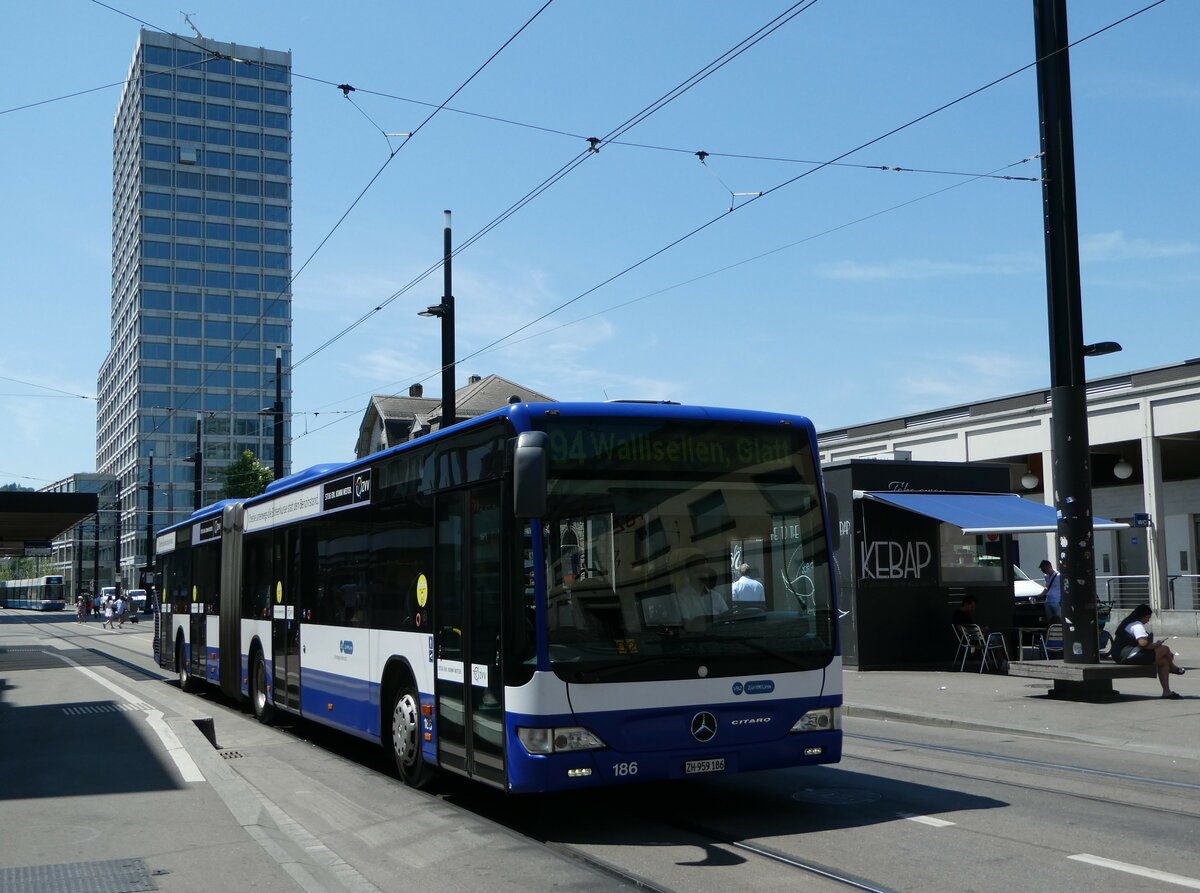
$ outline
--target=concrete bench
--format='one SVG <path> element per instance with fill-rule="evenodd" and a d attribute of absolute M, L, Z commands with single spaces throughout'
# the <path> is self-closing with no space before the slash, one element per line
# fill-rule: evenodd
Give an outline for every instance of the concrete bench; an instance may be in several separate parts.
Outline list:
<path fill-rule="evenodd" d="M 1031 678 L 1052 680 L 1054 685 L 1050 693 L 1051 697 L 1078 700 L 1112 700 L 1120 695 L 1113 688 L 1113 680 L 1129 678 L 1158 678 L 1154 665 L 1107 663 L 1067 663 L 1061 660 L 1015 661 L 1009 663 L 1007 675 Z"/>

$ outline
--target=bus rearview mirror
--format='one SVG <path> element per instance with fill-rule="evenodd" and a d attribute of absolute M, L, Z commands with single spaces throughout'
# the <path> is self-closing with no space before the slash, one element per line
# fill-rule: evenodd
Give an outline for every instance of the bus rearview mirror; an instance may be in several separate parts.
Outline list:
<path fill-rule="evenodd" d="M 517 517 L 526 519 L 543 516 L 546 508 L 547 466 L 547 455 L 548 435 L 543 432 L 524 432 L 518 435 L 514 456 L 514 513 Z"/>

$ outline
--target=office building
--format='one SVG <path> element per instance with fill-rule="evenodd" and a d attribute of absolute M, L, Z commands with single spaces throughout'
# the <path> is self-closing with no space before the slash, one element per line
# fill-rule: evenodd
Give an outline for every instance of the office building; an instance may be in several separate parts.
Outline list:
<path fill-rule="evenodd" d="M 103 586 L 113 585 L 119 575 L 117 557 L 119 546 L 119 511 L 117 504 L 118 480 L 112 475 L 89 473 L 77 473 L 40 489 L 44 493 L 93 493 L 97 495 L 98 509 L 96 513 L 55 536 L 46 572 L 64 576 L 67 603 L 75 603 L 80 592 L 94 594 Z"/>
<path fill-rule="evenodd" d="M 97 471 L 119 479 L 120 574 L 127 586 L 141 582 L 152 456 L 156 529 L 186 516 L 193 508 L 198 443 L 201 461 L 200 496 L 203 505 L 221 497 L 224 467 L 248 450 L 269 466 L 274 463 L 272 406 L 276 397 L 275 360 L 278 346 L 287 370 L 291 351 L 291 65 L 290 53 L 141 30 L 114 122 L 111 317 L 111 343 L 98 377 Z M 281 388 L 286 421 L 290 407 L 290 383 L 285 372 Z M 285 421 L 285 474 L 289 465 Z"/>

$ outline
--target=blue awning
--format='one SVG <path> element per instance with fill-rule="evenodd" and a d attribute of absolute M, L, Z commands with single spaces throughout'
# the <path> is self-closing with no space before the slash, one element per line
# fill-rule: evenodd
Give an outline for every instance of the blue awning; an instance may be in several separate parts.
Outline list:
<path fill-rule="evenodd" d="M 871 501 L 881 502 L 956 526 L 965 534 L 1007 533 L 1011 534 L 1053 532 L 1057 531 L 1057 510 L 1053 507 L 1011 494 L 916 493 L 911 492 L 857 491 L 855 495 Z M 1093 517 L 1094 530 L 1110 530 L 1127 528 L 1129 524 Z"/>

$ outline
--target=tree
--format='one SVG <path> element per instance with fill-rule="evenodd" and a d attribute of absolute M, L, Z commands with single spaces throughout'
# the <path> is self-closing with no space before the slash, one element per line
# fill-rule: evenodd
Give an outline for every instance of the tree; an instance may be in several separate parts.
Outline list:
<path fill-rule="evenodd" d="M 39 559 L 22 557 L 7 557 L 0 560 L 0 580 L 7 580 L 30 579 L 40 576 L 40 568 Z"/>
<path fill-rule="evenodd" d="M 247 498 L 261 494 L 274 477 L 272 469 L 262 464 L 252 451 L 246 450 L 238 460 L 227 467 L 224 472 L 225 481 L 224 494 L 225 498 Z"/>

